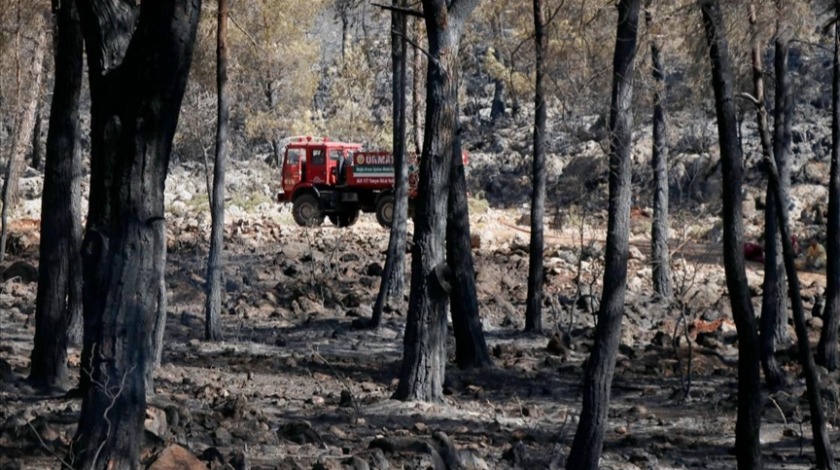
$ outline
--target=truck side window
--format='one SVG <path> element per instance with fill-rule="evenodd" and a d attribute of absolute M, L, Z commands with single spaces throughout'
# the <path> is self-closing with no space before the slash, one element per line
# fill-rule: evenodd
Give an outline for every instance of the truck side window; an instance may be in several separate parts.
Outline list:
<path fill-rule="evenodd" d="M 287 152 L 287 164 L 294 165 L 298 164 L 300 156 L 300 150 L 298 149 L 288 149 Z"/>
<path fill-rule="evenodd" d="M 311 152 L 311 158 L 310 163 L 313 165 L 325 165 L 325 155 L 323 149 L 312 149 Z"/>
<path fill-rule="evenodd" d="M 330 149 L 329 157 L 331 161 L 336 162 L 340 161 L 342 157 L 343 152 L 339 149 L 332 149 L 331 151 Z"/>

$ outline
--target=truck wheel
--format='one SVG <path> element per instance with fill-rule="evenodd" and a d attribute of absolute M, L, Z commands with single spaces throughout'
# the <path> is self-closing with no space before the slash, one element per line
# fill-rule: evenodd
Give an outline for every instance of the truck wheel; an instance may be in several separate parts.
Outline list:
<path fill-rule="evenodd" d="M 319 206 L 319 202 L 316 196 L 312 194 L 303 194 L 294 200 L 292 213 L 295 221 L 299 226 L 310 227 L 319 226 L 323 223 L 324 215 Z"/>
<path fill-rule="evenodd" d="M 330 214 L 328 217 L 332 224 L 338 227 L 349 227 L 355 224 L 358 220 L 360 213 L 358 209 L 357 209 L 346 212 L 337 214 Z"/>
<path fill-rule="evenodd" d="M 395 205 L 395 199 L 393 195 L 390 194 L 380 197 L 376 205 L 376 218 L 380 225 L 386 228 L 390 228 L 393 224 Z"/>

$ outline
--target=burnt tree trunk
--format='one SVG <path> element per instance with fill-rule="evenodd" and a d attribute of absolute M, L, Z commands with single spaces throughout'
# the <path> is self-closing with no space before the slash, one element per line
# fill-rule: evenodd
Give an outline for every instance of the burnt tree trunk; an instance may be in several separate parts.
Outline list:
<path fill-rule="evenodd" d="M 827 237 L 826 241 L 827 269 L 826 299 L 823 328 L 820 338 L 816 358 L 817 362 L 832 371 L 837 370 L 840 365 L 840 361 L 838 353 L 838 329 L 840 329 L 840 28 L 835 22 L 834 35 L 834 48 L 832 90 L 832 139 L 831 164 L 829 186 L 829 199 L 827 221 Z M 840 3 L 836 3 L 835 14 L 840 16 Z"/>
<path fill-rule="evenodd" d="M 87 377 L 78 429 L 72 443 L 73 467 L 88 469 L 138 469 L 146 402 L 145 370 L 149 361 L 153 361 L 152 338 L 161 302 L 161 281 L 164 271 L 164 188 L 172 142 L 189 71 L 201 0 L 176 0 L 164 2 L 143 2 L 141 6 L 131 6 L 119 0 L 78 1 L 88 57 L 91 94 L 91 196 L 87 230 L 83 244 L 85 331 L 83 356 L 84 372 Z"/>
<path fill-rule="evenodd" d="M 408 169 L 406 155 L 406 96 L 407 68 L 406 64 L 407 52 L 407 19 L 404 13 L 392 9 L 391 16 L 392 27 L 391 42 L 392 61 L 393 139 L 393 150 L 395 174 L 395 184 L 394 193 L 395 201 L 393 222 L 391 228 L 385 263 L 378 294 L 373 309 L 372 316 L 366 327 L 378 328 L 381 323 L 384 306 L 388 297 L 401 297 L 404 289 L 405 277 L 404 271 L 405 259 L 405 247 L 407 238 L 408 200 Z M 393 0 L 392 4 L 397 7 L 406 7 L 405 0 Z"/>
<path fill-rule="evenodd" d="M 793 96 L 789 89 L 791 82 L 789 78 L 788 66 L 790 45 L 792 37 L 781 13 L 777 22 L 775 43 L 774 68 L 776 79 L 774 98 L 774 121 L 773 132 L 774 158 L 780 177 L 780 192 L 784 206 L 788 208 L 790 201 L 791 170 L 787 155 L 790 153 L 791 131 L 794 113 L 794 105 Z M 779 264 L 781 296 L 784 303 L 780 302 L 778 313 L 775 318 L 774 338 L 777 346 L 786 347 L 790 341 L 787 328 L 788 320 L 787 298 L 784 294 L 785 280 L 784 260 L 780 259 Z M 776 248 L 776 256 L 780 257 L 781 236 L 777 233 Z M 779 1 L 780 8 L 778 12 L 783 12 Z"/>
<path fill-rule="evenodd" d="M 446 313 L 449 285 L 445 275 L 445 241 L 451 161 L 456 137 L 454 133 L 457 121 L 458 46 L 467 19 L 479 0 L 423 0 L 423 6 L 428 39 L 429 64 L 427 74 L 425 134 L 421 159 L 413 253 L 411 287 L 400 378 L 394 397 L 403 400 L 438 401 L 442 399 L 446 356 Z"/>
<path fill-rule="evenodd" d="M 2 192 L 2 212 L 0 212 L 0 250 L 0 263 L 4 258 L 7 239 L 7 222 L 9 210 L 17 204 L 18 198 L 18 187 L 20 175 L 23 167 L 25 151 L 31 140 L 36 112 L 39 100 L 43 71 L 44 56 L 46 47 L 46 28 L 39 28 L 34 49 L 34 55 L 32 61 L 32 82 L 28 86 L 29 93 L 25 101 L 12 142 L 10 154 L 7 163 Z"/>
<path fill-rule="evenodd" d="M 460 138 L 460 129 L 457 127 L 454 139 L 451 166 L 446 234 L 446 252 L 447 264 L 451 271 L 453 286 L 450 293 L 450 308 L 456 345 L 455 360 L 460 369 L 479 368 L 492 365 L 481 322 L 477 297 L 474 264 L 471 247 L 469 213 L 466 189 L 465 171 Z"/>
<path fill-rule="evenodd" d="M 669 213 L 668 148 L 666 119 L 664 105 L 666 97 L 665 71 L 662 59 L 661 46 L 657 37 L 658 30 L 651 8 L 651 0 L 645 0 L 645 16 L 647 27 L 652 31 L 651 44 L 652 77 L 654 81 L 653 94 L 653 132 L 652 167 L 654 178 L 653 221 L 651 229 L 652 261 L 654 291 L 658 297 L 667 300 L 673 297 L 670 268 L 669 233 Z"/>
<path fill-rule="evenodd" d="M 775 203 L 775 193 L 768 183 L 766 198 L 767 202 L 765 209 L 765 253 L 761 319 L 760 323 L 761 361 L 765 374 L 765 379 L 769 387 L 776 388 L 784 384 L 786 380 L 785 375 L 775 357 L 777 343 L 776 339 L 779 328 L 778 320 L 779 316 L 785 317 L 787 306 L 784 290 L 783 263 L 778 254 L 778 228 Z M 763 62 L 762 58 L 763 48 L 758 39 L 757 22 L 755 5 L 750 3 L 749 10 L 752 68 L 756 110 L 756 118 L 764 160 L 774 158 L 779 165 L 779 158 L 775 155 L 776 149 L 772 142 L 766 107 Z M 777 99 L 776 118 L 776 129 L 784 124 L 784 102 L 780 109 Z M 777 93 L 784 85 L 785 77 L 777 77 Z"/>
<path fill-rule="evenodd" d="M 422 151 L 423 135 L 423 124 L 421 120 L 422 113 L 421 98 L 422 74 L 421 76 L 422 64 L 422 53 L 418 48 L 414 48 L 413 52 L 412 75 L 412 114 L 413 140 L 415 153 L 420 155 Z M 413 28 L 416 43 L 419 43 L 420 34 L 419 28 L 416 24 Z"/>
<path fill-rule="evenodd" d="M 547 114 L 544 92 L 544 59 L 546 50 L 544 9 L 542 0 L 533 0 L 536 60 L 535 93 L 535 117 L 533 143 L 532 187 L 531 208 L 531 223 L 528 284 L 527 288 L 525 332 L 542 332 L 542 313 L 541 309 L 544 274 L 543 252 L 544 246 L 544 225 L 543 221 L 545 209 L 546 185 L 545 167 L 546 163 L 545 138 Z"/>
<path fill-rule="evenodd" d="M 738 141 L 736 112 L 733 101 L 733 78 L 722 14 L 717 0 L 701 0 L 700 3 L 706 37 L 709 49 L 720 145 L 723 184 L 724 264 L 728 291 L 738 337 L 738 409 L 736 427 L 736 456 L 739 470 L 762 468 L 759 436 L 762 404 L 760 383 L 758 335 L 746 277 L 743 243 L 742 198 L 741 192 L 743 175 L 741 148 Z"/>
<path fill-rule="evenodd" d="M 632 107 L 633 78 L 639 20 L 640 0 L 621 0 L 618 4 L 618 17 L 613 66 L 613 79 L 609 126 L 610 137 L 609 174 L 609 206 L 603 291 L 595 334 L 594 345 L 586 366 L 583 390 L 583 404 L 578 427 L 572 445 L 566 468 L 571 470 L 584 469 L 597 469 L 603 447 L 605 430 L 607 422 L 611 387 L 623 318 L 629 244 L 629 229 L 631 194 L 631 162 L 633 118 Z"/>
<path fill-rule="evenodd" d="M 54 6 L 55 76 L 48 133 L 41 215 L 41 240 L 39 250 L 39 280 L 36 300 L 35 333 L 29 380 L 38 387 L 63 388 L 67 382 L 67 347 L 69 340 L 69 331 L 74 315 L 78 318 L 81 296 L 75 285 L 81 271 L 80 253 L 82 233 L 81 226 L 80 187 L 81 171 L 79 101 L 82 82 L 83 58 L 83 41 L 77 10 L 73 1 L 65 1 Z"/>
<path fill-rule="evenodd" d="M 229 108 L 227 88 L 227 61 L 228 52 L 226 42 L 227 32 L 228 0 L 218 0 L 217 29 L 217 115 L 216 150 L 214 170 L 213 191 L 211 202 L 211 241 L 207 269 L 205 316 L 205 340 L 217 341 L 222 339 L 221 316 L 223 287 L 222 282 L 222 253 L 224 246 L 224 219 L 225 167 L 227 155 L 229 114 Z"/>
<path fill-rule="evenodd" d="M 784 184 L 774 161 L 765 156 L 765 161 L 769 170 L 770 184 L 776 196 L 775 200 L 782 243 L 784 263 L 788 279 L 789 292 L 793 305 L 793 314 L 801 365 L 806 383 L 806 390 L 809 406 L 811 426 L 816 457 L 816 468 L 820 470 L 836 470 L 836 466 L 826 426 L 825 414 L 822 402 L 821 385 L 812 353 L 796 267 L 790 228 L 788 209 L 781 188 Z"/>
<path fill-rule="evenodd" d="M 30 166 L 34 169 L 38 170 L 41 167 L 44 156 L 44 149 L 41 143 L 42 141 L 43 114 L 40 109 L 40 104 L 37 108 L 32 137 L 32 156 L 30 162 Z"/>

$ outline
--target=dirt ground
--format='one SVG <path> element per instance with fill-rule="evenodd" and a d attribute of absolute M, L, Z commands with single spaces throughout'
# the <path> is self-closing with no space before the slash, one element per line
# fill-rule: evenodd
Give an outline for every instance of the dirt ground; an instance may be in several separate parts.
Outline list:
<path fill-rule="evenodd" d="M 428 468 L 434 464 L 428 448 L 441 431 L 449 437 L 466 469 L 561 468 L 574 434 L 579 411 L 582 368 L 592 342 L 594 322 L 590 302 L 575 302 L 578 266 L 583 294 L 597 298 L 600 263 L 603 217 L 588 224 L 581 251 L 579 223 L 548 232 L 546 253 L 545 335 L 523 336 L 527 270 L 527 228 L 516 224 L 516 212 L 490 209 L 474 212 L 472 224 L 479 246 L 474 251 L 482 320 L 495 365 L 483 371 L 462 371 L 448 364 L 445 401 L 434 404 L 391 401 L 400 362 L 406 307 L 405 298 L 387 306 L 384 324 L 377 332 L 351 329 L 352 319 L 371 314 L 388 237 L 369 214 L 351 229 L 295 227 L 287 209 L 267 201 L 228 216 L 224 342 L 203 342 L 203 284 L 208 231 L 206 218 L 186 212 L 170 219 L 167 276 L 169 294 L 166 345 L 147 419 L 146 459 L 152 460 L 165 443 L 176 442 L 219 469 L 223 460 L 235 469 L 245 458 L 253 469 L 334 468 Z M 635 235 L 631 255 L 625 323 L 615 377 L 602 469 L 735 468 L 734 442 L 737 346 L 716 247 L 696 242 L 682 244 L 675 259 L 676 290 L 689 309 L 667 308 L 652 300 L 645 236 Z M 36 284 L 23 276 L 4 281 L 1 297 L 0 376 L 0 470 L 55 468 L 75 430 L 80 400 L 38 394 L 25 383 L 33 334 Z M 754 398 L 764 403 L 762 437 L 765 468 L 808 469 L 814 466 L 808 408 L 792 347 L 780 354 L 792 382 L 789 388 Z M 21 261 L 37 267 L 36 224 L 19 222 L 10 263 Z M 825 400 L 832 442 L 840 442 L 840 376 L 824 374 Z M 805 273 L 802 278 L 809 309 L 825 278 L 820 273 Z M 751 263 L 749 276 L 756 306 L 760 300 L 761 266 Z M 70 359 L 74 376 L 78 376 L 79 351 L 73 348 Z M 809 320 L 814 341 L 821 322 L 816 318 Z"/>

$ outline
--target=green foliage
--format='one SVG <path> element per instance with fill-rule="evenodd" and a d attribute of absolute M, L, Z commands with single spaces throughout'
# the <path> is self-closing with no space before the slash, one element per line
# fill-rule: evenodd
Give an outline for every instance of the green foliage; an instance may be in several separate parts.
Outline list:
<path fill-rule="evenodd" d="M 378 112 L 374 111 L 379 100 L 376 77 L 384 75 L 390 86 L 389 71 L 386 63 L 372 65 L 365 50 L 366 44 L 358 45 L 351 42 L 347 46 L 344 57 L 338 66 L 332 68 L 328 71 L 330 87 L 329 94 L 330 107 L 319 117 L 318 126 L 322 134 L 328 134 L 332 139 L 365 142 L 373 148 L 392 148 L 391 116 L 389 107 Z"/>

